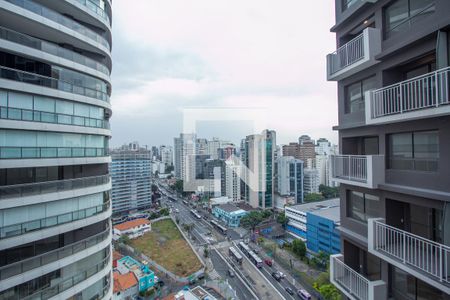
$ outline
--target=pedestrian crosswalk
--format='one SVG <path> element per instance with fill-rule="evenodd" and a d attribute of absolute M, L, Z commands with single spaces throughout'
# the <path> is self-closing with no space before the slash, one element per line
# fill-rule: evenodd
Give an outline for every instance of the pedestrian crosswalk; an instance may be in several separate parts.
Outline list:
<path fill-rule="evenodd" d="M 209 277 L 213 280 L 220 279 L 221 277 L 216 270 L 213 270 L 208 273 Z"/>

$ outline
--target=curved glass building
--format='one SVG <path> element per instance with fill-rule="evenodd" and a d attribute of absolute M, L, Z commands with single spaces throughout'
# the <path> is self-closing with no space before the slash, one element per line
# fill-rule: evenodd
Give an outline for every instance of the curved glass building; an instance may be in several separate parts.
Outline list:
<path fill-rule="evenodd" d="M 111 183 L 108 170 L 110 159 L 108 145 L 111 134 L 109 122 L 112 113 L 109 98 L 111 94 L 110 74 L 112 66 L 111 0 L 0 0 L 0 299 L 108 299 L 112 298 L 111 260 L 111 208 L 110 197 Z"/>

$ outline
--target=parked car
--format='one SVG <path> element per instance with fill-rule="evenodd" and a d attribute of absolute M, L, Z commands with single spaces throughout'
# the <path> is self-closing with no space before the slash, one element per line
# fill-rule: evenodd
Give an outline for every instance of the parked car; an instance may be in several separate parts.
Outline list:
<path fill-rule="evenodd" d="M 285 278 L 287 276 L 285 274 L 280 271 L 278 271 L 278 275 L 279 274 L 281 278 Z"/>
<path fill-rule="evenodd" d="M 277 281 L 280 281 L 281 280 L 281 276 L 277 273 L 279 272 L 273 272 L 272 275 Z"/>
<path fill-rule="evenodd" d="M 272 267 L 273 263 L 271 259 L 265 259 L 264 261 L 267 266 Z"/>
<path fill-rule="evenodd" d="M 297 291 L 297 295 L 301 298 L 299 299 L 306 300 L 311 300 L 312 298 L 310 294 L 306 291 L 304 289 L 300 289 Z"/>
<path fill-rule="evenodd" d="M 231 277 L 235 277 L 235 274 L 233 270 L 232 269 L 228 269 L 228 275 Z"/>
<path fill-rule="evenodd" d="M 294 292 L 291 288 L 286 286 L 285 289 L 291 296 L 292 294 L 293 296 Z"/>

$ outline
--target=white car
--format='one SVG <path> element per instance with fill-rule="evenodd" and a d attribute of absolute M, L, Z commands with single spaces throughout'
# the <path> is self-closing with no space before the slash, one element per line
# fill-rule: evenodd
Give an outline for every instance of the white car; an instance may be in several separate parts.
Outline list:
<path fill-rule="evenodd" d="M 179 213 L 179 209 L 176 208 L 175 211 L 175 213 Z"/>

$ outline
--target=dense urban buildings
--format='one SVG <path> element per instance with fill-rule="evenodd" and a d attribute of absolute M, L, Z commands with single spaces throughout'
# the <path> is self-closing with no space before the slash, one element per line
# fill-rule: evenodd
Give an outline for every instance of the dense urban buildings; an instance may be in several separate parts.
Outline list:
<path fill-rule="evenodd" d="M 141 209 L 149 208 L 152 203 L 151 181 L 152 173 L 152 162 L 151 160 L 152 152 L 144 147 L 140 147 L 136 141 L 127 145 L 124 145 L 111 151 L 112 161 L 110 165 L 110 172 L 112 180 L 112 209 L 114 215 L 124 214 Z"/>
<path fill-rule="evenodd" d="M 169 167 L 173 166 L 173 149 L 171 146 L 161 145 L 159 148 L 160 160 L 165 166 L 166 168 Z"/>
<path fill-rule="evenodd" d="M 108 299 L 112 298 L 111 253 L 111 210 L 108 145 L 111 134 L 109 122 L 112 113 L 109 101 L 111 90 L 110 74 L 112 65 L 111 50 L 111 2 L 100 0 L 88 2 L 78 1 L 8 1 L 0 1 L 0 228 L 0 266 L 1 270 L 0 299 Z"/>
<path fill-rule="evenodd" d="M 450 230 L 450 207 L 447 203 L 450 199 L 450 146 L 449 49 L 450 2 L 446 0 L 413 0 L 345 1 L 337 0 L 336 5 L 336 24 L 332 29 L 336 34 L 337 50 L 327 56 L 327 75 L 329 80 L 338 81 L 339 135 L 340 154 L 332 157 L 331 163 L 333 180 L 340 181 L 342 254 L 331 257 L 331 280 L 348 298 L 356 299 L 448 299 L 450 291 Z"/>

